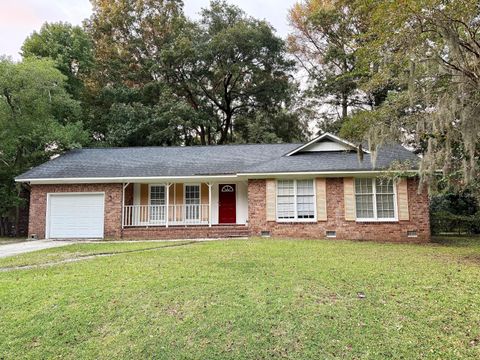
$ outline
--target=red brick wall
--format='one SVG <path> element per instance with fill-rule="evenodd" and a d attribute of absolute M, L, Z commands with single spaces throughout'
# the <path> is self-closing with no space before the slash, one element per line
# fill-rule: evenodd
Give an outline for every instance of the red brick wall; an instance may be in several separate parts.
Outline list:
<path fill-rule="evenodd" d="M 390 241 L 429 241 L 430 237 L 428 202 L 428 197 L 427 193 L 417 194 L 417 179 L 408 179 L 408 191 L 410 220 L 391 223 L 379 222 L 359 223 L 344 220 L 343 187 L 343 178 L 328 178 L 327 183 L 327 221 L 321 221 L 314 223 L 279 223 L 266 221 L 266 187 L 265 180 L 249 180 L 248 188 L 249 210 L 249 227 L 183 227 L 174 227 L 128 228 L 123 231 L 123 238 L 134 238 L 153 239 L 243 236 L 247 234 L 254 235 L 259 235 L 261 231 L 270 231 L 271 236 L 299 238 L 325 238 L 325 231 L 334 229 L 337 233 L 337 239 L 348 239 Z M 105 192 L 105 238 L 122 238 L 121 219 L 121 210 L 122 184 L 66 184 L 64 185 L 31 185 L 30 203 L 29 234 L 36 234 L 40 238 L 45 238 L 45 225 L 47 193 L 62 192 Z M 417 230 L 418 238 L 407 238 L 407 230 Z M 133 194 L 132 188 L 127 188 L 126 199 L 128 204 Z"/>
<path fill-rule="evenodd" d="M 121 232 L 122 184 L 65 184 L 61 185 L 31 185 L 29 220 L 29 235 L 36 234 L 41 239 L 45 238 L 45 226 L 47 198 L 47 193 L 72 192 L 105 192 L 105 219 L 104 230 L 106 238 L 120 238 Z"/>
<path fill-rule="evenodd" d="M 249 222 L 251 235 L 259 235 L 261 231 L 269 231 L 272 236 L 298 238 L 325 238 L 326 230 L 335 230 L 337 239 L 365 240 L 407 242 L 425 242 L 430 240 L 429 207 L 428 193 L 417 194 L 418 181 L 414 179 L 408 179 L 408 192 L 410 220 L 394 222 L 365 222 L 345 221 L 343 186 L 343 178 L 328 178 L 326 183 L 327 189 L 327 221 L 321 221 L 313 223 L 279 223 L 272 221 L 266 221 L 266 180 L 249 180 L 248 190 L 249 206 Z M 413 238 L 407 237 L 407 231 L 416 230 L 419 237 Z"/>

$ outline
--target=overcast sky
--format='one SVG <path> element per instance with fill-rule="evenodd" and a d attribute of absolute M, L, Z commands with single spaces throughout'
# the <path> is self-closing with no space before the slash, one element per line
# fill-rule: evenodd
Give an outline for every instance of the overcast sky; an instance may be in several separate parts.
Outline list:
<path fill-rule="evenodd" d="M 74 24 L 81 24 L 82 20 L 91 14 L 91 6 L 89 0 L 0 0 L 0 55 L 6 55 L 18 60 L 20 57 L 19 52 L 24 39 L 35 30 L 39 30 L 42 24 L 46 21 L 50 22 L 65 21 Z M 280 36 L 285 37 L 288 32 L 287 12 L 297 0 L 229 0 L 230 3 L 238 5 L 250 15 L 261 19 L 265 19 L 275 27 Z M 209 0 L 184 0 L 186 14 L 191 17 L 195 17 L 201 8 L 208 5 Z"/>

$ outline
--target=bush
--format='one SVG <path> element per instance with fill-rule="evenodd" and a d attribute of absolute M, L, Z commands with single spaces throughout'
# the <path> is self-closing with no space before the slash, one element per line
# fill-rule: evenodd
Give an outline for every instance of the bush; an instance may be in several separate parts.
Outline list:
<path fill-rule="evenodd" d="M 470 234 L 476 234 L 480 233 L 480 211 L 473 215 L 459 215 L 453 214 L 447 211 L 442 211 L 438 212 L 431 212 L 431 230 L 433 234 L 447 233 Z"/>

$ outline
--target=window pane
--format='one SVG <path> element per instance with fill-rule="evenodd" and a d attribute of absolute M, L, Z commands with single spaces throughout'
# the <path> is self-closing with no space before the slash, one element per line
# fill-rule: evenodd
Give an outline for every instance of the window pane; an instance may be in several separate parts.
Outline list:
<path fill-rule="evenodd" d="M 356 178 L 355 181 L 356 205 L 356 217 L 366 219 L 370 218 L 374 218 L 373 190 L 372 179 L 368 178 Z"/>
<path fill-rule="evenodd" d="M 188 204 L 199 204 L 200 202 L 200 189 L 199 185 L 186 185 L 185 188 L 185 203 Z"/>
<path fill-rule="evenodd" d="M 376 193 L 379 194 L 393 194 L 394 190 L 393 189 L 393 182 L 392 180 L 382 179 L 376 179 Z"/>
<path fill-rule="evenodd" d="M 165 187 L 163 186 L 151 186 L 150 191 L 150 204 L 153 205 L 165 205 Z"/>
<path fill-rule="evenodd" d="M 279 180 L 277 184 L 277 194 L 280 195 L 294 195 L 294 181 L 292 180 Z"/>
<path fill-rule="evenodd" d="M 313 185 L 313 180 L 301 180 L 297 181 L 297 195 L 309 195 L 313 196 L 314 192 Z"/>
<path fill-rule="evenodd" d="M 372 179 L 368 178 L 359 178 L 355 179 L 355 188 L 356 194 L 372 194 L 373 190 Z"/>
<path fill-rule="evenodd" d="M 373 203 L 373 195 L 356 195 L 356 217 L 359 218 L 373 218 L 374 216 Z"/>
<path fill-rule="evenodd" d="M 315 214 L 314 201 L 314 197 L 313 180 L 298 180 L 297 183 L 297 213 L 298 219 L 313 219 Z"/>
<path fill-rule="evenodd" d="M 294 219 L 295 217 L 295 207 L 294 196 L 287 196 L 279 195 L 277 198 L 277 215 L 279 219 Z"/>
<path fill-rule="evenodd" d="M 394 196 L 393 181 L 385 179 L 376 179 L 376 195 L 377 217 L 380 218 L 395 218 L 394 201 Z"/>

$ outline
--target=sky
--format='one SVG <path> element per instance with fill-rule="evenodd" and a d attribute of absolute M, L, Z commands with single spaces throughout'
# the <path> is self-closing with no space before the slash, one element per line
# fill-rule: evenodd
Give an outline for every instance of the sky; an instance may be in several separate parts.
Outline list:
<path fill-rule="evenodd" d="M 64 21 L 77 25 L 81 24 L 82 20 L 90 16 L 92 8 L 89 0 L 0 0 L 0 54 L 9 56 L 16 60 L 20 59 L 20 49 L 23 42 L 33 31 L 38 30 L 44 22 L 53 22 Z M 285 37 L 289 31 L 287 16 L 288 11 L 297 0 L 229 0 L 228 2 L 239 6 L 248 14 L 260 19 L 265 19 L 272 24 L 280 36 Z M 186 14 L 193 18 L 197 17 L 201 8 L 208 6 L 209 0 L 184 0 Z"/>

